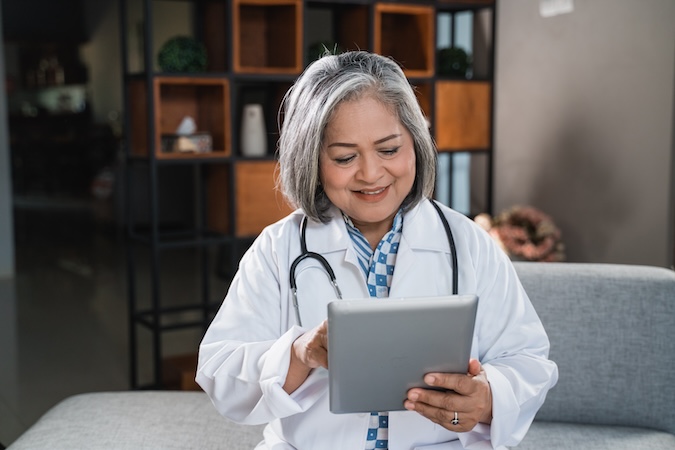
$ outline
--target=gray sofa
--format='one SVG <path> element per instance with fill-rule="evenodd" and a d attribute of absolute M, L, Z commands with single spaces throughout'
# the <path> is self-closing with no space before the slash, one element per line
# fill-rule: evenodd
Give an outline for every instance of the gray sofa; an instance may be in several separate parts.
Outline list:
<path fill-rule="evenodd" d="M 675 449 L 675 272 L 661 268 L 622 265 L 555 263 L 517 263 L 516 268 L 548 332 L 551 342 L 551 358 L 559 365 L 560 381 L 551 392 L 519 449 Z M 159 392 L 84 393 L 65 400 L 50 410 L 9 448 L 13 450 L 32 449 L 251 449 L 261 440 L 262 427 L 238 426 L 219 416 L 203 392 Z"/>

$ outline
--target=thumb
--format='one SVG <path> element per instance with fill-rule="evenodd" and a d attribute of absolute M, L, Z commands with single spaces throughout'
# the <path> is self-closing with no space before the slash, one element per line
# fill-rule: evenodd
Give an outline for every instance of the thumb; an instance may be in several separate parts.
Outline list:
<path fill-rule="evenodd" d="M 482 369 L 480 362 L 476 359 L 471 358 L 469 362 L 468 374 L 474 376 L 475 376 L 479 375 Z"/>

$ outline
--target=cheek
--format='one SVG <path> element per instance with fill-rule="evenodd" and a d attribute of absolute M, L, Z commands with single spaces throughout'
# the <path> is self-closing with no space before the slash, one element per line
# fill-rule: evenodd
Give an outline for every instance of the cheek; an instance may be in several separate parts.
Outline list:
<path fill-rule="evenodd" d="M 336 172 L 334 168 L 326 167 L 326 164 L 320 161 L 319 168 L 319 179 L 324 192 L 328 193 L 332 190 L 337 188 L 340 184 L 340 178 Z"/>
<path fill-rule="evenodd" d="M 326 167 L 326 163 L 324 158 L 322 156 L 319 160 L 319 173 L 318 175 L 320 184 L 325 187 L 326 184 L 330 183 L 330 170 Z"/>
<path fill-rule="evenodd" d="M 416 173 L 416 158 L 413 150 L 401 168 L 402 172 L 405 172 L 405 174 L 410 175 L 414 178 Z"/>

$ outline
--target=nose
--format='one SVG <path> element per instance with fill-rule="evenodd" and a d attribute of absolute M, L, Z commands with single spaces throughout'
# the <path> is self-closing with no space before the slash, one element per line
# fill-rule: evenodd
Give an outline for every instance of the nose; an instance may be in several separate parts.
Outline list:
<path fill-rule="evenodd" d="M 376 155 L 368 154 L 364 154 L 359 162 L 359 169 L 357 173 L 357 179 L 366 183 L 373 183 L 380 179 L 383 169 L 382 162 Z"/>

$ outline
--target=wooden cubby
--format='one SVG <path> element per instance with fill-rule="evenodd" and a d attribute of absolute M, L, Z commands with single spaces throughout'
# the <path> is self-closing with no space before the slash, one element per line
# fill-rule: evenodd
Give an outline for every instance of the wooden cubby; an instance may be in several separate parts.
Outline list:
<path fill-rule="evenodd" d="M 207 62 L 209 71 L 221 73 L 227 72 L 230 68 L 229 59 L 230 53 L 229 46 L 230 48 L 229 29 L 223 25 L 229 23 L 231 17 L 227 2 L 223 1 L 205 1 L 198 4 L 198 10 L 200 15 L 203 19 L 203 25 L 199 34 L 206 47 L 208 58 Z"/>
<path fill-rule="evenodd" d="M 433 88 L 433 83 L 428 81 L 424 81 L 418 83 L 412 82 L 418 101 L 423 112 L 429 121 L 431 126 L 431 119 L 433 116 L 432 106 Z"/>
<path fill-rule="evenodd" d="M 264 81 L 259 81 L 243 80 L 234 83 L 233 88 L 236 92 L 236 100 L 233 101 L 235 110 L 233 123 L 238 133 L 233 133 L 235 145 L 234 155 L 244 158 L 240 150 L 241 146 L 241 137 L 238 131 L 241 129 L 242 113 L 244 106 L 251 103 L 262 105 L 265 117 L 265 123 L 267 138 L 267 156 L 272 157 L 275 153 L 278 136 L 277 112 L 279 111 L 284 95 L 291 86 L 291 83 L 287 81 L 276 81 L 272 80 Z"/>
<path fill-rule="evenodd" d="M 439 151 L 484 151 L 489 150 L 491 143 L 491 94 L 492 88 L 489 82 L 445 81 L 437 81 L 435 88 L 435 109 L 434 113 L 435 129 L 435 138 Z"/>
<path fill-rule="evenodd" d="M 370 14 L 371 9 L 367 4 L 330 3 L 318 2 L 306 5 L 306 21 L 311 24 L 306 32 L 305 38 L 306 64 L 313 62 L 319 55 L 321 50 L 315 47 L 320 44 L 325 46 L 332 51 L 336 45 L 338 51 L 361 50 L 371 49 Z"/>
<path fill-rule="evenodd" d="M 218 261 L 228 260 L 222 274 L 233 275 L 240 250 L 266 227 L 292 211 L 275 187 L 278 111 L 283 97 L 300 72 L 318 55 L 312 55 L 317 44 L 335 45 L 339 51 L 366 50 L 389 56 L 400 63 L 413 86 L 440 152 L 469 152 L 483 163 L 487 196 L 491 196 L 493 62 L 494 32 L 480 35 L 474 46 L 480 53 L 480 71 L 474 63 L 472 77 L 459 79 L 437 74 L 437 23 L 445 23 L 447 18 L 470 10 L 482 24 L 486 16 L 495 24 L 496 0 L 339 0 L 187 0 L 194 15 L 184 21 L 190 23 L 194 37 L 204 42 L 208 56 L 206 73 L 154 73 L 153 27 L 162 13 L 152 12 L 157 0 L 138 0 L 144 7 L 134 6 L 134 12 L 155 14 L 156 18 L 128 16 L 127 7 L 133 0 L 120 0 L 125 97 L 126 165 L 137 172 L 147 169 L 144 182 L 147 192 L 136 192 L 127 176 L 126 202 L 147 197 L 146 221 L 139 227 L 140 219 L 129 217 L 129 245 L 148 245 L 152 258 L 150 270 L 134 272 L 133 264 L 129 265 L 130 368 L 132 388 L 139 388 L 136 328 L 145 325 L 153 336 L 152 361 L 155 372 L 153 388 L 162 387 L 162 359 L 161 335 L 167 330 L 160 319 L 168 310 L 161 301 L 172 293 L 159 291 L 160 249 L 177 247 L 198 250 L 204 276 L 202 295 L 184 310 L 193 308 L 203 320 L 172 327 L 207 326 L 215 308 L 208 284 L 210 252 L 218 251 Z M 239 149 L 242 109 L 248 103 L 263 104 L 268 142 L 267 154 L 258 158 L 244 157 Z M 162 135 L 172 134 L 186 115 L 196 119 L 197 131 L 210 133 L 213 150 L 206 153 L 162 152 Z M 163 198 L 183 196 L 186 230 L 165 229 L 160 222 L 159 196 Z M 160 181 L 174 169 L 180 169 L 189 188 L 168 192 Z M 149 278 L 150 294 L 138 300 L 135 285 L 140 277 Z M 128 43 L 126 37 L 136 35 L 136 23 L 143 24 L 143 36 Z M 139 311 L 139 303 L 152 303 L 151 310 Z M 135 55 L 136 44 L 143 44 L 143 51 Z"/>
<path fill-rule="evenodd" d="M 227 181 L 231 179 L 230 164 L 213 164 L 208 167 L 206 178 L 206 228 L 208 231 L 226 235 L 231 233 L 230 220 L 229 214 L 231 201 L 230 199 L 231 195 L 230 183 Z"/>
<path fill-rule="evenodd" d="M 231 152 L 230 140 L 229 95 L 229 81 L 221 78 L 171 77 L 160 76 L 154 78 L 151 96 L 154 103 L 154 154 L 157 159 L 185 159 L 211 157 L 228 157 Z M 149 156 L 148 145 L 148 134 L 151 132 L 147 118 L 148 99 L 147 84 L 144 79 L 134 79 L 129 83 L 130 97 L 130 105 L 129 109 L 133 125 L 130 130 L 131 155 L 144 157 Z M 206 132 L 211 135 L 213 151 L 205 153 L 191 153 L 163 152 L 161 146 L 162 135 L 175 133 L 177 128 L 183 119 L 189 116 L 195 120 L 198 132 Z"/>
<path fill-rule="evenodd" d="M 299 74 L 302 69 L 302 33 L 303 13 L 301 0 L 233 0 L 233 31 L 232 35 L 234 72 L 239 73 L 272 74 Z"/>
<path fill-rule="evenodd" d="M 374 14 L 374 52 L 390 56 L 403 66 L 405 74 L 410 78 L 419 77 L 432 77 L 435 70 L 435 47 L 434 43 L 435 29 L 435 9 L 431 6 L 425 6 L 383 3 L 376 3 Z"/>
<path fill-rule="evenodd" d="M 277 168 L 277 161 L 243 161 L 237 164 L 236 169 L 235 202 L 235 212 L 236 236 L 241 237 L 257 236 L 265 226 L 275 222 L 292 212 L 292 208 L 285 201 L 281 193 L 275 189 L 275 176 Z"/>
<path fill-rule="evenodd" d="M 230 166 L 218 164 L 210 166 L 208 172 L 207 227 L 209 231 L 233 235 L 240 238 L 247 238 L 257 236 L 266 225 L 273 223 L 288 215 L 292 210 L 283 197 L 275 188 L 275 177 L 278 166 L 276 160 L 247 160 L 238 162 L 234 167 L 236 182 L 234 186 L 234 193 L 229 192 Z M 233 202 L 235 209 L 233 228 L 227 213 L 230 207 L 230 202 Z"/>

